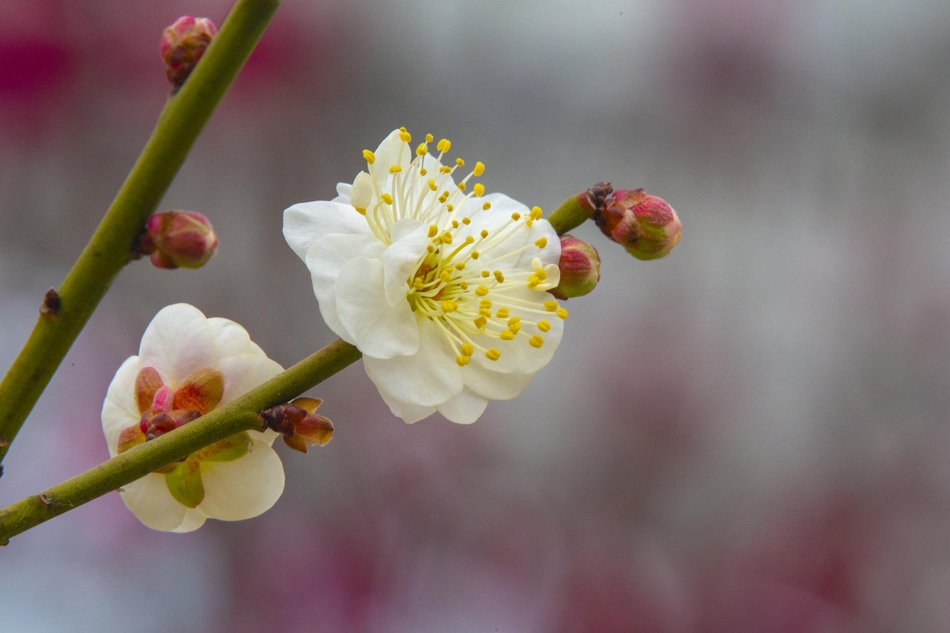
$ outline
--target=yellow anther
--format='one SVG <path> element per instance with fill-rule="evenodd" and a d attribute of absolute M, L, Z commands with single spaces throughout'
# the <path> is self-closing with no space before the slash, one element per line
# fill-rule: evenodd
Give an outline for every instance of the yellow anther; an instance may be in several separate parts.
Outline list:
<path fill-rule="evenodd" d="M 362 215 L 365 215 L 366 213 L 366 209 L 361 207 L 354 207 L 355 210 Z"/>
<path fill-rule="evenodd" d="M 474 346 L 470 343 L 465 343 L 461 345 L 460 351 L 462 355 L 467 356 L 472 356 L 474 352 Z"/>
<path fill-rule="evenodd" d="M 471 223 L 471 219 L 467 217 L 462 218 L 462 222 L 464 225 L 468 225 Z M 474 241 L 474 238 L 472 238 L 472 241 Z"/>
<path fill-rule="evenodd" d="M 507 307 L 503 307 L 498 309 L 496 313 L 496 317 L 504 319 L 509 317 L 509 310 Z"/>
<path fill-rule="evenodd" d="M 545 248 L 547 244 L 547 240 L 546 237 L 542 237 L 535 241 L 535 245 L 539 248 Z"/>
<path fill-rule="evenodd" d="M 451 204 L 447 204 L 446 206 L 446 210 L 447 212 L 451 212 L 454 210 L 454 206 Z"/>
<path fill-rule="evenodd" d="M 459 285 L 462 290 L 467 290 L 468 288 L 468 283 L 464 281 L 461 281 Z"/>
<path fill-rule="evenodd" d="M 444 138 L 439 141 L 437 145 L 437 149 L 441 152 L 448 152 L 451 146 L 451 142 L 447 139 Z"/>
<path fill-rule="evenodd" d="M 529 228 L 531 228 L 533 224 L 534 220 L 533 219 L 529 217 L 526 221 L 526 226 Z"/>
<path fill-rule="evenodd" d="M 454 229 L 460 228 L 459 227 L 459 222 L 455 220 L 452 220 L 452 225 Z"/>
<path fill-rule="evenodd" d="M 441 273 L 439 277 L 441 282 L 446 283 L 446 284 L 450 282 L 451 278 L 451 273 L 447 270 L 446 270 Z"/>
<path fill-rule="evenodd" d="M 400 136 L 401 141 L 405 142 L 407 143 L 411 141 L 411 134 L 407 131 L 405 129 L 401 129 L 399 136 Z"/>
<path fill-rule="evenodd" d="M 362 153 L 365 160 L 369 165 L 373 165 L 375 162 L 375 156 L 373 152 L 365 148 Z"/>
<path fill-rule="evenodd" d="M 482 285 L 480 285 L 476 288 L 475 293 L 476 295 L 482 297 L 486 296 L 489 292 L 489 290 L 486 286 Z"/>
<path fill-rule="evenodd" d="M 512 220 L 516 221 L 520 220 L 521 216 L 519 213 L 516 212 L 511 215 Z"/>
<path fill-rule="evenodd" d="M 528 288 L 532 289 L 540 284 L 540 279 L 536 275 L 532 275 L 528 280 L 527 285 Z"/>
<path fill-rule="evenodd" d="M 430 225 L 429 229 L 428 230 L 428 237 L 431 238 L 435 237 L 438 233 L 438 226 L 434 225 Z"/>
<path fill-rule="evenodd" d="M 465 243 L 466 245 L 474 243 L 475 239 L 471 236 L 467 236 L 465 240 Z"/>
<path fill-rule="evenodd" d="M 480 307 L 485 308 L 491 308 L 493 304 L 492 300 L 488 299 L 482 299 L 480 302 Z"/>
<path fill-rule="evenodd" d="M 515 339 L 515 334 L 509 330 L 504 330 L 499 335 L 502 340 L 509 341 Z"/>
<path fill-rule="evenodd" d="M 550 312 L 554 312 L 558 309 L 559 305 L 556 301 L 551 300 L 543 302 L 544 307 L 546 311 Z"/>
<path fill-rule="evenodd" d="M 447 300 L 446 301 L 442 301 L 441 306 L 445 313 L 449 313 L 454 311 L 458 309 L 458 305 L 455 301 Z"/>
<path fill-rule="evenodd" d="M 485 202 L 482 207 L 483 210 L 489 210 L 491 207 L 491 203 L 487 202 Z"/>
<path fill-rule="evenodd" d="M 487 278 L 489 277 L 491 273 L 487 270 L 483 270 L 482 272 L 481 270 L 481 275 L 483 278 Z"/>
<path fill-rule="evenodd" d="M 485 327 L 487 323 L 487 319 L 483 316 L 478 316 L 480 317 L 475 318 L 473 322 L 477 329 L 481 329 Z"/>
<path fill-rule="evenodd" d="M 419 156 L 423 156 L 427 154 L 428 152 L 428 147 L 424 144 L 420 144 L 416 149 L 416 154 Z"/>
<path fill-rule="evenodd" d="M 380 197 L 387 205 L 392 205 L 393 203 L 393 199 L 391 195 L 387 193 L 383 193 Z"/>
<path fill-rule="evenodd" d="M 440 203 L 445 203 L 449 196 L 449 192 L 448 191 L 444 191 L 439 197 L 438 199 Z"/>
<path fill-rule="evenodd" d="M 439 171 L 443 174 L 447 174 L 451 172 L 452 168 L 448 166 L 441 166 Z"/>
<path fill-rule="evenodd" d="M 455 268 L 460 271 L 464 269 L 465 268 L 465 264 L 463 262 L 459 262 L 455 264 Z"/>
<path fill-rule="evenodd" d="M 389 173 L 394 174 L 402 171 L 402 170 L 401 166 L 397 165 L 392 165 L 389 169 Z"/>
<path fill-rule="evenodd" d="M 495 361 L 499 360 L 501 356 L 501 352 L 496 348 L 491 348 L 486 352 L 486 356 L 490 361 Z"/>
<path fill-rule="evenodd" d="M 535 276 L 537 276 L 539 280 L 543 280 L 542 281 L 547 279 L 547 275 L 545 271 L 541 268 L 540 267 L 535 269 Z"/>
<path fill-rule="evenodd" d="M 413 282 L 413 286 L 415 290 L 421 290 L 424 288 L 425 284 L 422 278 L 416 277 Z"/>
<path fill-rule="evenodd" d="M 428 184 L 429 189 L 432 191 L 436 191 L 437 189 L 437 185 L 434 179 L 429 179 L 427 184 Z"/>
<path fill-rule="evenodd" d="M 473 170 L 473 174 L 477 177 L 482 175 L 485 170 L 485 164 L 479 161 L 475 165 Z"/>
<path fill-rule="evenodd" d="M 551 325 L 548 321 L 544 320 L 540 320 L 537 324 L 537 328 L 542 332 L 546 332 L 550 331 Z"/>
<path fill-rule="evenodd" d="M 530 217 L 535 220 L 541 219 L 543 212 L 541 208 L 537 206 L 532 208 L 530 213 Z"/>
<path fill-rule="evenodd" d="M 420 168 L 419 172 L 421 176 L 425 176 L 428 173 L 426 169 L 424 168 Z"/>
<path fill-rule="evenodd" d="M 473 193 L 474 191 L 475 196 L 480 197 L 484 195 L 485 189 L 484 185 L 481 183 L 476 183 L 473 188 Z"/>
<path fill-rule="evenodd" d="M 407 130 L 408 129 L 404 126 L 400 126 L 399 130 L 402 132 L 406 132 Z"/>
<path fill-rule="evenodd" d="M 425 139 L 427 143 L 429 143 L 433 142 L 434 138 L 435 137 L 431 134 L 427 133 L 425 136 Z"/>
<path fill-rule="evenodd" d="M 433 253 L 435 249 L 433 245 L 429 244 L 431 245 L 427 245 L 426 249 L 428 253 Z"/>
<path fill-rule="evenodd" d="M 519 321 L 514 321 L 516 322 L 509 321 L 508 328 L 511 331 L 516 334 L 520 331 L 520 329 L 521 325 Z"/>
<path fill-rule="evenodd" d="M 543 347 L 544 339 L 539 335 L 534 335 L 529 338 L 529 343 L 532 347 L 539 348 Z"/>
<path fill-rule="evenodd" d="M 451 233 L 447 231 L 443 233 L 441 237 L 441 241 L 445 244 L 451 244 L 453 239 Z"/>
<path fill-rule="evenodd" d="M 456 363 L 461 367 L 463 367 L 467 365 L 470 361 L 469 357 L 464 355 L 461 355 L 456 357 Z"/>
<path fill-rule="evenodd" d="M 566 320 L 568 316 L 568 312 L 566 309 L 562 308 L 558 308 L 556 312 L 556 315 L 563 320 Z"/>
<path fill-rule="evenodd" d="M 489 233 L 490 232 L 486 229 L 483 229 L 480 233 L 481 237 L 484 239 L 488 237 Z"/>
<path fill-rule="evenodd" d="M 487 318 L 491 318 L 491 310 L 488 308 L 481 308 L 479 311 L 479 315 L 483 316 Z"/>
<path fill-rule="evenodd" d="M 465 162 L 463 159 L 459 158 L 457 158 L 456 161 L 455 160 L 457 166 L 460 167 L 464 166 Z"/>
<path fill-rule="evenodd" d="M 462 191 L 465 191 L 467 188 L 467 186 L 465 182 L 460 182 L 458 185 L 458 189 Z"/>
<path fill-rule="evenodd" d="M 502 271 L 498 270 L 494 270 L 493 274 L 498 283 L 503 283 L 504 281 L 504 277 Z"/>
<path fill-rule="evenodd" d="M 480 253 L 477 251 L 473 250 L 470 256 L 473 260 L 477 260 L 480 256 Z"/>

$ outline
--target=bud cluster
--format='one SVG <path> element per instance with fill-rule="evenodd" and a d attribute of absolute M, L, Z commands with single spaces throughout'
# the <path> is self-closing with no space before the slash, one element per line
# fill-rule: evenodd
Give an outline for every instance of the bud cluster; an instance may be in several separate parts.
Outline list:
<path fill-rule="evenodd" d="M 679 241 L 682 224 L 673 208 L 662 198 L 644 193 L 643 189 L 628 190 L 618 189 L 611 192 L 602 200 L 598 200 L 597 204 L 591 203 L 594 208 L 593 218 L 601 231 L 613 241 L 621 245 L 633 256 L 642 260 L 658 259 L 666 256 Z"/>
<path fill-rule="evenodd" d="M 289 404 L 279 405 L 266 410 L 261 413 L 262 431 L 269 429 L 273 430 L 281 434 L 285 443 L 289 447 L 304 453 L 308 453 L 308 446 L 324 446 L 332 439 L 333 425 L 331 421 L 325 417 L 314 413 L 321 404 L 323 400 L 304 397 L 293 399 Z"/>

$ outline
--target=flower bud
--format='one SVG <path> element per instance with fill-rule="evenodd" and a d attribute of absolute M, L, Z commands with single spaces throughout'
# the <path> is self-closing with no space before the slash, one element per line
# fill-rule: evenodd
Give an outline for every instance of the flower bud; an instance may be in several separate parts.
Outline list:
<path fill-rule="evenodd" d="M 595 248 L 589 244 L 568 234 L 561 237 L 561 254 L 558 266 L 560 271 L 560 280 L 558 286 L 548 292 L 557 298 L 564 300 L 585 295 L 591 292 L 596 286 L 600 278 L 600 258 Z"/>
<path fill-rule="evenodd" d="M 270 429 L 282 434 L 285 444 L 291 448 L 304 453 L 308 453 L 308 446 L 324 446 L 332 439 L 333 425 L 329 419 L 315 413 L 316 409 L 322 404 L 322 400 L 305 397 L 299 397 L 287 404 L 279 405 L 266 410 L 261 413 L 262 431 Z"/>
<path fill-rule="evenodd" d="M 140 247 L 143 253 L 149 254 L 153 265 L 159 268 L 173 269 L 178 267 L 191 268 L 199 268 L 209 260 L 218 246 L 218 241 L 210 221 L 203 214 L 187 211 L 167 211 L 152 215 L 140 240 Z"/>
<path fill-rule="evenodd" d="M 181 87 L 199 60 L 217 32 L 216 26 L 208 18 L 195 18 L 191 16 L 182 16 L 164 31 L 160 45 L 160 53 L 167 67 L 166 74 L 175 91 Z"/>
<path fill-rule="evenodd" d="M 678 242 L 680 238 L 681 223 L 676 213 L 666 201 L 656 196 L 645 194 L 644 189 L 630 190 L 616 190 L 605 202 L 603 211 L 596 214 L 595 219 L 602 232 L 612 240 L 624 246 L 628 253 L 641 260 L 657 259 L 666 256 Z"/>

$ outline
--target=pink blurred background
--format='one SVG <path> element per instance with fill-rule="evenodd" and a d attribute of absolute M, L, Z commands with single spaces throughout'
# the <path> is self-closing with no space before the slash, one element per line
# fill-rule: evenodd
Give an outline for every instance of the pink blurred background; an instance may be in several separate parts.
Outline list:
<path fill-rule="evenodd" d="M 242 323 L 271 357 L 288 366 L 333 338 L 318 314 L 306 271 L 281 238 L 281 210 L 298 201 L 332 198 L 335 182 L 352 180 L 368 147 L 399 125 L 453 139 L 453 152 L 487 163 L 486 186 L 547 210 L 599 180 L 646 189 L 669 200 L 684 222 L 684 239 L 667 260 L 636 262 L 588 226 L 574 232 L 600 248 L 603 280 L 592 296 L 570 301 L 571 318 L 560 351 L 518 400 L 492 403 L 481 421 L 466 428 L 436 417 L 408 427 L 391 415 L 358 365 L 314 390 L 338 429 L 331 445 L 306 456 L 284 451 L 288 489 L 270 513 L 238 525 L 212 522 L 195 534 L 167 535 L 142 527 L 114 493 L 18 537 L 0 552 L 0 631 L 252 632 L 857 633 L 950 631 L 950 73 L 950 6 L 943 2 L 632 0 L 523 2 L 287 0 L 160 206 L 197 210 L 211 217 L 223 246 L 202 271 L 156 271 L 144 261 L 125 269 L 66 360 L 9 454 L 0 486 L 2 506 L 86 469 L 107 458 L 98 412 L 111 376 L 160 307 L 180 300 Z M 0 40 L 0 370 L 8 366 L 30 331 L 43 293 L 61 281 L 137 156 L 169 91 L 157 50 L 160 31 L 182 13 L 224 20 L 228 1 L 5 2 Z"/>

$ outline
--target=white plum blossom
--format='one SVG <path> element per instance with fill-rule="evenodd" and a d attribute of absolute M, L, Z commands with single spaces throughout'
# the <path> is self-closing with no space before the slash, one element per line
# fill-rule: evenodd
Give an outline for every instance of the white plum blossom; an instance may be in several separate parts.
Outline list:
<path fill-rule="evenodd" d="M 195 307 L 179 303 L 160 310 L 143 334 L 138 356 L 131 356 L 121 365 L 111 383 L 102 409 L 102 423 L 111 456 L 190 422 L 216 408 L 226 404 L 282 372 L 281 366 L 267 357 L 240 325 L 224 318 L 208 318 Z M 277 433 L 249 431 L 227 438 L 127 485 L 120 492 L 126 506 L 148 527 L 162 531 L 187 532 L 197 529 L 209 518 L 231 521 L 254 517 L 272 507 L 284 489 L 284 474 L 281 461 L 271 446 Z"/>
<path fill-rule="evenodd" d="M 484 185 L 471 181 L 486 169 L 480 161 L 458 182 L 454 175 L 465 167 L 463 159 L 445 160 L 452 143 L 443 138 L 436 145 L 437 157 L 430 153 L 431 135 L 413 149 L 410 134 L 402 127 L 385 138 L 376 151 L 363 151 L 368 170 L 359 173 L 352 184 L 338 184 L 336 199 L 296 204 L 284 212 L 284 236 L 291 248 L 307 264 L 324 321 L 339 336 L 362 351 L 365 369 L 393 413 L 411 424 L 437 411 L 458 424 L 475 422 L 491 399 L 512 399 L 528 385 L 534 373 L 548 363 L 558 345 L 567 313 L 547 291 L 559 283 L 560 240 L 538 207 L 530 208 L 502 194 L 485 195 Z"/>

